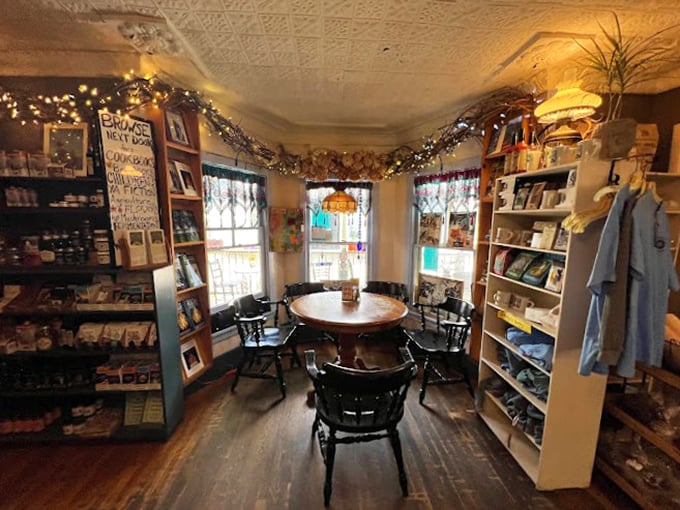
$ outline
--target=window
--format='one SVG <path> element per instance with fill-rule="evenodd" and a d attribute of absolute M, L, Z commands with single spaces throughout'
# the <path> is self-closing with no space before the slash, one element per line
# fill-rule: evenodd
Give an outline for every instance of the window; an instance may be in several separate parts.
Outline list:
<path fill-rule="evenodd" d="M 414 278 L 418 291 L 418 300 L 422 302 L 441 302 L 446 294 L 470 300 L 471 296 L 472 279 L 474 268 L 474 234 L 479 198 L 479 168 L 443 174 L 415 178 L 415 204 L 418 220 L 418 235 L 415 248 L 416 274 Z"/>
<path fill-rule="evenodd" d="M 263 213 L 266 206 L 264 177 L 234 170 L 222 166 L 203 163 L 203 169 L 208 266 L 210 286 L 210 303 L 211 309 L 228 304 L 235 298 L 246 294 L 263 292 L 266 276 Z"/>
<path fill-rule="evenodd" d="M 351 183 L 323 182 L 323 183 L 307 183 L 307 240 L 307 277 L 309 281 L 347 280 L 353 278 L 358 278 L 362 286 L 366 284 L 368 277 L 368 258 L 370 251 L 370 214 L 372 183 Z M 335 191 L 334 185 L 345 186 L 344 191 L 352 196 L 357 201 L 357 213 L 327 213 L 322 211 L 322 200 Z"/>

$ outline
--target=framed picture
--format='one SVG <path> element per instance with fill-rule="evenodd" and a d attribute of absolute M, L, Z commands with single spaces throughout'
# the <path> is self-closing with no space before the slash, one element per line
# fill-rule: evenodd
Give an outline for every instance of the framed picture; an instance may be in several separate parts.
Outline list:
<path fill-rule="evenodd" d="M 178 169 L 176 164 L 177 162 L 173 160 L 169 160 L 168 163 L 169 182 L 170 192 L 176 194 L 183 194 L 183 189 L 181 180 Z"/>
<path fill-rule="evenodd" d="M 529 193 L 527 201 L 524 209 L 530 210 L 534 210 L 538 209 L 541 202 L 542 194 L 544 189 L 546 185 L 546 182 L 538 182 L 533 184 Z"/>
<path fill-rule="evenodd" d="M 166 111 L 167 136 L 170 141 L 186 145 L 190 145 L 190 141 L 186 129 L 183 117 L 180 113 L 170 111 Z"/>
<path fill-rule="evenodd" d="M 512 210 L 522 210 L 525 208 L 530 191 L 530 187 L 521 187 L 517 192 L 514 198 Z"/>
<path fill-rule="evenodd" d="M 503 125 L 498 128 L 494 130 L 491 135 L 487 152 L 487 155 L 490 155 L 500 153 L 502 148 L 505 133 L 507 126 Z"/>
<path fill-rule="evenodd" d="M 69 175 L 73 174 L 74 177 L 87 177 L 87 161 L 88 123 L 79 123 L 77 124 L 45 124 L 43 132 L 43 150 L 48 156 L 50 164 L 64 165 L 65 173 Z"/>
<path fill-rule="evenodd" d="M 560 227 L 559 231 L 556 237 L 553 248 L 554 250 L 565 251 L 567 250 L 568 244 L 569 234 L 567 230 L 562 227 Z"/>
<path fill-rule="evenodd" d="M 196 187 L 194 183 L 193 176 L 191 169 L 188 165 L 184 163 L 179 161 L 175 161 L 174 163 L 180 178 L 180 182 L 182 189 L 183 193 L 188 196 L 197 196 L 197 191 Z"/>
<path fill-rule="evenodd" d="M 185 373 L 188 378 L 199 372 L 204 368 L 204 364 L 201 358 L 200 353 L 195 340 L 193 339 L 181 345 L 181 360 Z"/>

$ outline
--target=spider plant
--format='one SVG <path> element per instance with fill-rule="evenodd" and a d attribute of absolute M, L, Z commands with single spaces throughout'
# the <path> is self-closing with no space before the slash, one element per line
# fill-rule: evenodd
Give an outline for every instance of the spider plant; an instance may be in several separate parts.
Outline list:
<path fill-rule="evenodd" d="M 579 42 L 575 41 L 585 53 L 584 63 L 587 68 L 600 78 L 605 93 L 609 96 L 609 100 L 606 121 L 618 119 L 621 113 L 623 95 L 640 84 L 656 79 L 662 75 L 664 70 L 659 67 L 665 62 L 673 61 L 672 55 L 675 48 L 674 45 L 665 44 L 661 36 L 672 29 L 677 28 L 677 24 L 662 29 L 648 36 L 635 36 L 627 37 L 623 35 L 619 19 L 616 13 L 612 13 L 615 21 L 615 30 L 609 31 L 598 22 L 601 31 L 604 37 L 602 42 L 593 39 L 593 48 L 587 47 Z"/>

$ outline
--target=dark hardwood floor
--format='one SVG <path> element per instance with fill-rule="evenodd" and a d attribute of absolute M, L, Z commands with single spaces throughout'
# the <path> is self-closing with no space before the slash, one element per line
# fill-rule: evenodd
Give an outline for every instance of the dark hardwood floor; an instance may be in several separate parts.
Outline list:
<path fill-rule="evenodd" d="M 62 445 L 3 448 L 0 452 L 0 509 L 217 509 L 290 510 L 323 508 L 324 467 L 317 445 L 311 436 L 313 410 L 306 406 L 305 393 L 310 387 L 304 368 L 286 369 L 288 397 L 282 401 L 275 382 L 242 378 L 234 395 L 229 390 L 230 380 L 223 378 L 187 396 L 184 421 L 168 443 Z M 358 445 L 340 445 L 337 452 L 331 508 L 373 510 L 504 509 L 594 509 L 619 508 L 597 489 L 539 492 L 475 414 L 473 403 L 463 385 L 428 388 L 427 408 L 417 404 L 418 381 L 414 382 L 408 398 L 405 417 L 400 426 L 410 497 L 401 497 L 394 460 L 387 440 Z M 394 354 L 387 346 L 373 347 L 363 355 L 369 363 L 386 365 Z M 331 358 L 326 346 L 315 346 L 321 360 Z"/>

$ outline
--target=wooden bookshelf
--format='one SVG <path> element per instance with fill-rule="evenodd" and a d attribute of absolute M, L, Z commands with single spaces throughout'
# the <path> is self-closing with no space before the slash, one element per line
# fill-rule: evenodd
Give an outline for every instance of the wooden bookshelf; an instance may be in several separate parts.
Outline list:
<path fill-rule="evenodd" d="M 186 110 L 180 111 L 189 141 L 187 145 L 168 140 L 168 129 L 164 110 L 155 108 L 143 109 L 143 115 L 154 123 L 155 135 L 158 150 L 159 192 L 163 227 L 166 237 L 169 241 L 171 261 L 175 262 L 178 254 L 191 255 L 196 261 L 203 284 L 176 291 L 175 298 L 178 306 L 187 299 L 197 299 L 203 321 L 181 335 L 180 343 L 184 344 L 191 340 L 195 340 L 204 368 L 188 377 L 183 369 L 184 386 L 194 381 L 212 365 L 213 355 L 210 323 L 209 292 L 207 281 L 208 274 L 203 196 L 203 187 L 200 152 L 200 140 L 198 118 L 196 114 Z M 176 242 L 173 212 L 182 210 L 190 212 L 193 216 L 200 240 Z M 182 163 L 190 169 L 196 195 L 187 195 L 173 189 L 170 170 L 175 161 Z"/>

